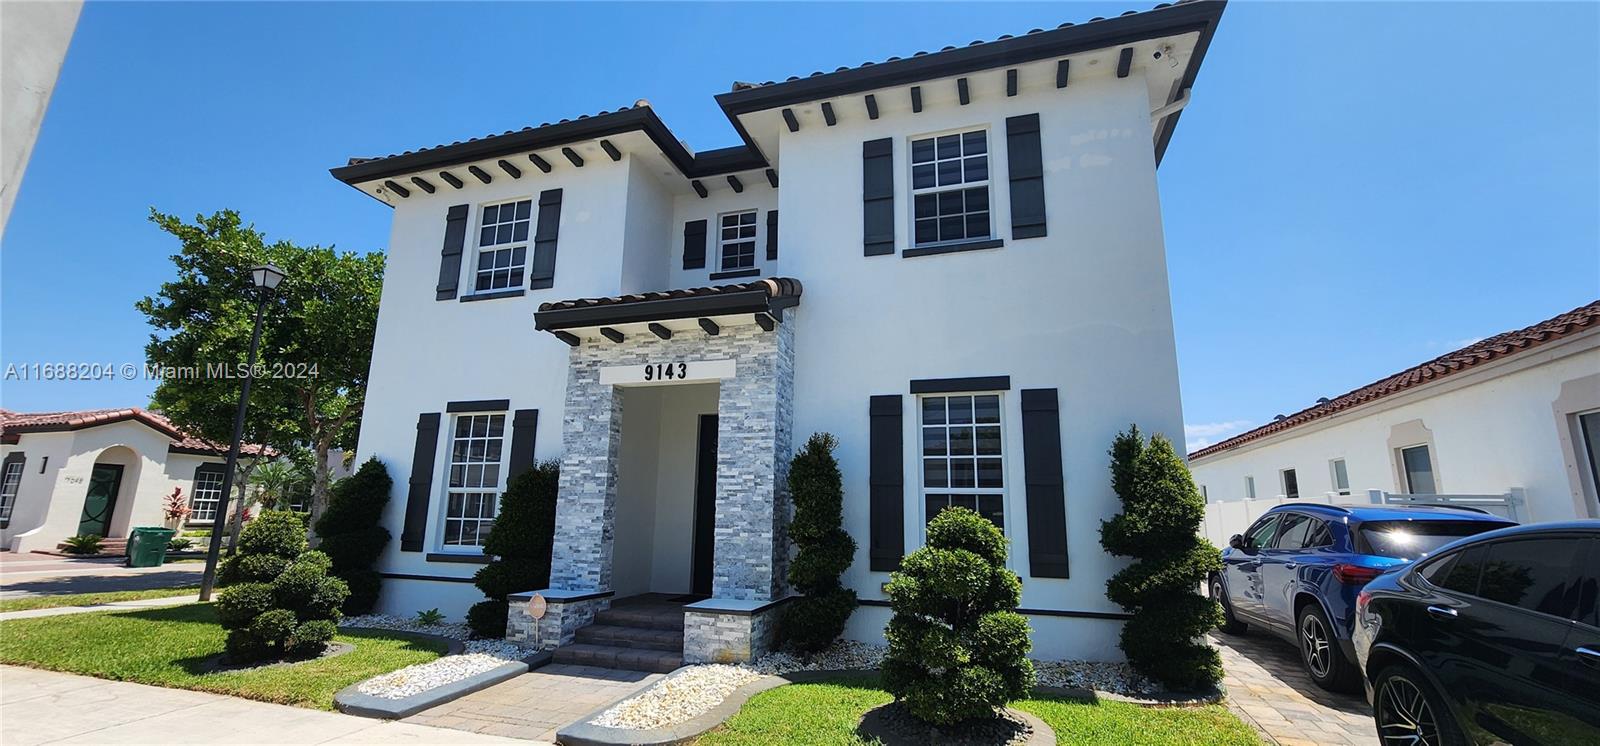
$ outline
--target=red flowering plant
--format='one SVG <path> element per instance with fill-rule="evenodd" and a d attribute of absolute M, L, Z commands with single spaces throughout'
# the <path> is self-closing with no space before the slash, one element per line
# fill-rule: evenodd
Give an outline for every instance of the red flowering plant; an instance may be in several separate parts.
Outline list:
<path fill-rule="evenodd" d="M 168 522 L 179 523 L 187 519 L 192 511 L 181 487 L 174 487 L 172 493 L 166 496 L 163 503 L 163 513 Z"/>

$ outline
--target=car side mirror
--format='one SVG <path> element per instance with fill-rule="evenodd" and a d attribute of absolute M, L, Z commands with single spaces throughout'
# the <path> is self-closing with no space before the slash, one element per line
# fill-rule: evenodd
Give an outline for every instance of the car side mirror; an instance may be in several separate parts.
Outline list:
<path fill-rule="evenodd" d="M 1238 534 L 1234 534 L 1228 541 L 1228 544 L 1232 549 L 1244 550 L 1244 543 L 1242 535 Z"/>

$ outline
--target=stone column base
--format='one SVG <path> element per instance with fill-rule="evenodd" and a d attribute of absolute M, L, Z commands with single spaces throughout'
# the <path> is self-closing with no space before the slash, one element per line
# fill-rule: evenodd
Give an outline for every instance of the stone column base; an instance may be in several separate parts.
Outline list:
<path fill-rule="evenodd" d="M 540 650 L 550 650 L 573 641 L 576 631 L 592 622 L 595 614 L 609 608 L 612 591 L 571 591 L 555 589 L 546 589 L 508 595 L 508 618 L 506 640 L 535 647 Z M 527 607 L 535 594 L 543 596 L 546 603 L 546 610 L 542 618 L 535 620 Z"/>
<path fill-rule="evenodd" d="M 777 601 L 750 601 L 723 599 L 711 599 L 685 606 L 683 661 L 687 663 L 739 663 L 758 659 L 775 648 L 778 614 L 784 599 Z"/>

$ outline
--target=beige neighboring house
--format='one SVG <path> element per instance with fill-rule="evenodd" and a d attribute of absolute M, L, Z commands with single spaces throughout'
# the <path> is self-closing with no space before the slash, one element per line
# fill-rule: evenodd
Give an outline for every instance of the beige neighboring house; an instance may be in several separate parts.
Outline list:
<path fill-rule="evenodd" d="M 52 550 L 66 538 L 82 533 L 106 536 L 111 549 L 126 540 L 131 527 L 164 525 L 163 500 L 176 488 L 181 488 L 192 511 L 187 525 L 211 526 L 221 494 L 226 448 L 184 433 L 160 414 L 134 408 L 58 412 L 22 413 L 0 409 L 0 548 L 18 552 Z M 260 455 L 261 446 L 246 445 L 242 453 L 248 456 Z"/>

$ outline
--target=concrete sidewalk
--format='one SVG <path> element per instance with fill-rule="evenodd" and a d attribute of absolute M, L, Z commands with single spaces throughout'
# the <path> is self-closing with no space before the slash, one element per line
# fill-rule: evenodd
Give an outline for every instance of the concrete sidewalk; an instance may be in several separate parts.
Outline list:
<path fill-rule="evenodd" d="M 133 684 L 11 666 L 0 666 L 0 742 L 9 746 L 64 743 L 125 744 L 386 744 L 530 743 L 519 740 L 400 722 L 375 720 L 322 711 L 259 702 L 214 694 Z"/>
<path fill-rule="evenodd" d="M 8 612 L 0 612 L 0 621 L 103 611 L 128 610 L 184 605 L 198 602 L 198 595 L 191 596 L 176 596 L 113 602 L 88 606 L 70 606 L 23 610 Z"/>

